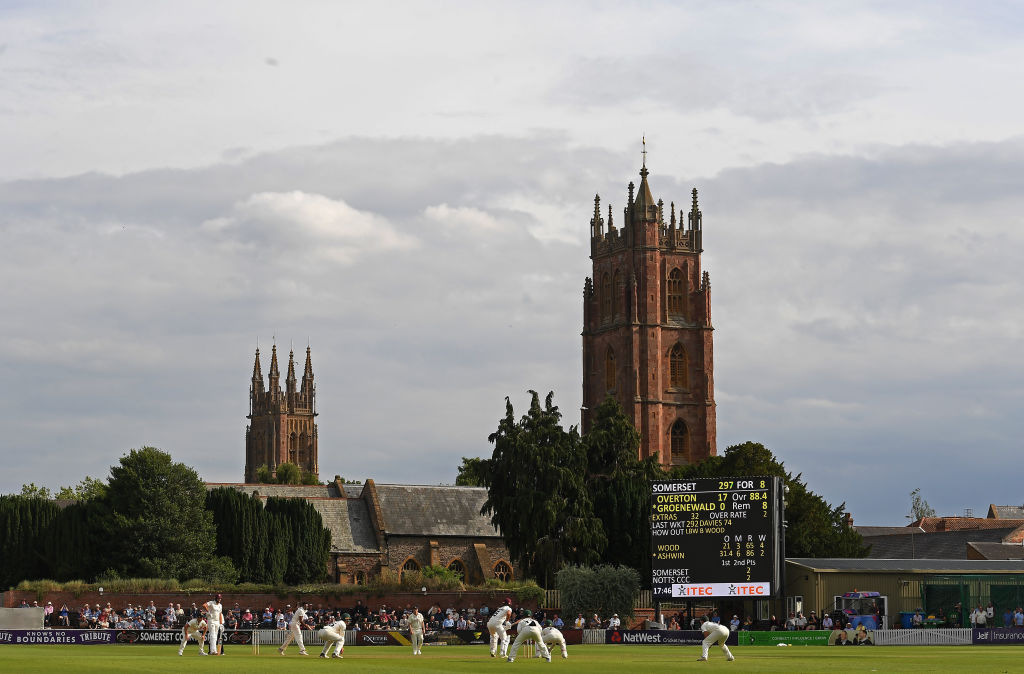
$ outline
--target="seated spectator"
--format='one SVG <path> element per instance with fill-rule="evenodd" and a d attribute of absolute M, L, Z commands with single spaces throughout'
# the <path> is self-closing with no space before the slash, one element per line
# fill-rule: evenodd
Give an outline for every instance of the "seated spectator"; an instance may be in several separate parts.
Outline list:
<path fill-rule="evenodd" d="M 175 618 L 177 626 L 183 626 L 187 622 L 185 619 L 185 613 L 180 603 L 175 605 Z"/>
<path fill-rule="evenodd" d="M 601 629 L 602 623 L 598 615 L 595 613 L 591 618 L 588 623 L 588 627 L 591 629 Z"/>
<path fill-rule="evenodd" d="M 167 608 L 164 610 L 163 619 L 166 628 L 173 628 L 176 622 L 176 613 L 174 608 L 173 603 L 169 603 Z"/>
<path fill-rule="evenodd" d="M 586 622 L 584 618 L 582 613 L 579 613 L 577 617 L 574 621 L 574 629 L 584 629 L 586 626 Z"/>
<path fill-rule="evenodd" d="M 279 611 L 276 626 L 276 630 L 286 630 L 288 626 L 288 622 L 285 619 L 283 615 Z"/>
<path fill-rule="evenodd" d="M 608 625 L 608 629 L 620 629 L 621 622 L 616 612 L 609 620 Z"/>
<path fill-rule="evenodd" d="M 52 602 L 48 601 L 44 609 L 44 624 L 48 626 L 52 626 L 54 620 L 53 615 L 55 610 L 53 606 Z"/>
<path fill-rule="evenodd" d="M 490 614 L 490 610 L 486 603 L 479 608 L 478 612 L 482 620 L 486 622 L 488 619 Z"/>
<path fill-rule="evenodd" d="M 795 623 L 795 629 L 801 631 L 805 630 L 807 625 L 807 619 L 802 612 L 798 612 Z"/>
<path fill-rule="evenodd" d="M 20 608 L 30 608 L 30 606 L 27 601 L 28 600 L 22 599 L 21 604 L 17 607 Z"/>
<path fill-rule="evenodd" d="M 468 629 L 467 626 L 467 622 L 464 616 L 461 614 L 455 624 L 455 628 L 458 630 L 464 630 Z"/>
<path fill-rule="evenodd" d="M 753 629 L 753 621 L 751 616 L 747 615 L 741 624 L 739 629 L 742 631 L 749 631 Z"/>
<path fill-rule="evenodd" d="M 446 614 L 442 623 L 442 629 L 450 630 L 454 628 L 455 623 L 453 619 L 451 614 Z"/>
<path fill-rule="evenodd" d="M 729 627 L 731 632 L 735 632 L 739 630 L 740 625 L 740 621 L 738 615 L 734 614 L 730 620 Z"/>
<path fill-rule="evenodd" d="M 261 627 L 267 629 L 272 629 L 276 622 L 273 609 L 268 604 L 262 614 L 261 623 Z"/>
<path fill-rule="evenodd" d="M 187 620 L 190 620 L 199 616 L 200 612 L 195 602 L 193 602 L 190 607 L 185 611 Z"/>
<path fill-rule="evenodd" d="M 58 625 L 66 627 L 70 627 L 70 613 L 66 604 L 62 604 L 59 612 L 58 619 Z"/>
<path fill-rule="evenodd" d="M 923 623 L 923 617 L 919 609 L 914 614 L 911 619 L 911 623 L 912 627 L 917 628 L 921 627 Z"/>
<path fill-rule="evenodd" d="M 247 607 L 242 615 L 243 626 L 247 629 L 255 628 L 254 621 L 254 616 L 250 609 Z"/>
<path fill-rule="evenodd" d="M 796 620 L 796 613 L 791 612 L 788 618 L 785 623 L 785 629 L 789 631 L 795 631 L 797 623 Z"/>

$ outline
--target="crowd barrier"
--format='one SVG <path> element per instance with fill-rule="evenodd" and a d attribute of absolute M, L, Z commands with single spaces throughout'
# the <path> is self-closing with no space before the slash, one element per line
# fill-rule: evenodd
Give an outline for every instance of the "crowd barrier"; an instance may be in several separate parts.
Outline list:
<path fill-rule="evenodd" d="M 180 645 L 182 630 L 131 630 L 33 629 L 0 629 L 0 645 L 34 644 L 81 645 L 104 644 L 143 645 Z M 868 632 L 872 645 L 894 646 L 1024 645 L 1024 628 L 938 628 L 880 630 Z M 620 630 L 586 629 L 584 630 L 562 630 L 568 644 L 649 645 L 698 645 L 703 637 L 702 632 L 691 630 Z M 834 644 L 838 630 L 828 631 L 750 631 L 732 632 L 727 643 L 731 645 L 819 645 Z M 251 648 L 256 644 L 272 648 L 280 647 L 289 632 L 281 630 L 236 630 L 224 632 L 223 641 L 226 651 L 236 647 Z M 411 646 L 408 633 L 400 631 L 364 631 L 348 630 L 344 644 L 351 646 Z M 424 646 L 483 645 L 489 643 L 489 633 L 485 630 L 428 631 Z M 309 647 L 322 647 L 324 642 L 315 631 L 302 630 L 303 641 Z"/>

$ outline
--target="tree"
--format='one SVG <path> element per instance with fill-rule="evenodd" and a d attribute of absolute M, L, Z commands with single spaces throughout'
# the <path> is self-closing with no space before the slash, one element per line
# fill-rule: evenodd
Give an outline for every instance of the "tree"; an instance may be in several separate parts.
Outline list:
<path fill-rule="evenodd" d="M 709 458 L 698 464 L 674 467 L 670 472 L 671 478 L 770 476 L 781 477 L 787 490 L 785 517 L 787 523 L 785 553 L 787 557 L 825 558 L 830 557 L 865 557 L 870 549 L 863 544 L 863 538 L 846 522 L 845 503 L 833 508 L 825 499 L 811 491 L 803 481 L 801 474 L 793 475 L 785 470 L 783 463 L 778 461 L 769 449 L 759 443 L 747 442 L 727 448 L 725 454 Z"/>
<path fill-rule="evenodd" d="M 286 541 L 287 557 L 287 567 L 284 573 L 284 581 L 291 584 L 322 581 L 326 575 L 331 543 L 331 532 L 324 527 L 321 515 L 308 501 L 300 498 L 287 498 L 269 497 L 266 504 L 266 513 L 277 519 L 280 525 L 280 533 Z"/>
<path fill-rule="evenodd" d="M 26 498 L 49 499 L 51 498 L 51 493 L 49 489 L 43 486 L 37 486 L 33 483 L 22 485 L 20 496 Z"/>
<path fill-rule="evenodd" d="M 466 486 L 481 487 L 485 486 L 484 465 L 484 459 L 476 457 L 462 457 L 462 464 L 458 469 L 458 474 L 455 481 L 456 486 Z"/>
<path fill-rule="evenodd" d="M 935 517 L 936 512 L 920 494 L 920 488 L 916 488 L 910 493 L 911 499 L 911 508 L 912 518 L 915 522 L 926 517 Z"/>
<path fill-rule="evenodd" d="M 301 471 L 297 465 L 289 462 L 285 462 L 278 465 L 276 472 L 276 481 L 280 484 L 288 484 L 297 485 L 301 483 Z"/>
<path fill-rule="evenodd" d="M 106 493 L 106 485 L 101 481 L 87 475 L 83 480 L 78 483 L 74 488 L 66 486 L 62 486 L 55 497 L 56 499 L 69 500 L 89 500 L 102 498 Z"/>
<path fill-rule="evenodd" d="M 545 579 L 567 563 L 588 564 L 598 560 L 607 543 L 601 523 L 593 514 L 593 508 L 583 480 L 586 462 L 579 436 L 575 426 L 567 432 L 560 426 L 561 414 L 552 401 L 554 393 L 549 393 L 542 408 L 536 391 L 531 391 L 531 404 L 528 412 L 517 423 L 511 402 L 506 397 L 506 414 L 489 438 L 494 447 L 491 459 L 482 462 L 484 483 L 489 492 L 480 513 L 490 516 L 491 522 L 500 529 L 513 558 L 518 559 L 525 576 Z"/>
<path fill-rule="evenodd" d="M 46 578 L 49 573 L 48 560 L 43 551 L 43 541 L 47 528 L 59 516 L 60 510 L 52 500 L 36 495 L 27 497 L 18 495 L 0 496 L 0 587 L 11 587 L 22 580 Z"/>
<path fill-rule="evenodd" d="M 256 482 L 262 484 L 268 484 L 276 482 L 268 465 L 264 464 L 257 468 L 256 475 Z"/>
<path fill-rule="evenodd" d="M 227 580 L 224 575 L 237 577 L 229 563 L 215 559 L 212 552 L 216 538 L 212 514 L 205 509 L 206 487 L 194 469 L 173 461 L 169 454 L 153 447 L 143 447 L 131 451 L 120 459 L 119 465 L 111 467 L 106 499 L 112 511 L 113 536 L 108 540 L 110 569 L 120 575 L 185 579 L 199 577 L 215 580 Z"/>
<path fill-rule="evenodd" d="M 634 568 L 604 564 L 594 567 L 566 566 L 555 575 L 555 586 L 559 590 L 563 615 L 571 616 L 581 613 L 586 616 L 596 614 L 607 617 L 617 614 L 627 620 L 634 615 L 634 601 L 640 589 L 640 576 Z"/>
<path fill-rule="evenodd" d="M 663 471 L 652 456 L 641 461 L 638 457 L 640 435 L 615 398 L 609 395 L 595 411 L 593 425 L 583 439 L 585 457 L 587 462 L 586 487 L 596 515 L 602 522 L 604 533 L 615 545 L 609 545 L 600 559 L 607 564 L 622 564 L 637 570 L 646 578 L 650 578 L 650 480 L 664 478 Z"/>

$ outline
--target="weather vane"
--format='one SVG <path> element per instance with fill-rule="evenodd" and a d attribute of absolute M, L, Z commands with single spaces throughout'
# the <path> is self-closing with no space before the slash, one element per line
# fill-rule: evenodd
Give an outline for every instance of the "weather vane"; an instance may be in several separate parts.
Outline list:
<path fill-rule="evenodd" d="M 646 164 L 646 156 L 647 152 L 646 148 L 645 135 L 643 135 L 642 138 L 642 142 L 643 150 L 642 148 L 643 161 L 643 165 L 645 168 Z"/>

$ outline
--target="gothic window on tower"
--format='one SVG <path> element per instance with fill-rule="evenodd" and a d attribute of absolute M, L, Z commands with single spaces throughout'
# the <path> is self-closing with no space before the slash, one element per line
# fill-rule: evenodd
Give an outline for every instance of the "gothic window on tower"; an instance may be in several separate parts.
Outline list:
<path fill-rule="evenodd" d="M 606 391 L 614 391 L 616 388 L 616 375 L 614 351 L 609 347 L 606 353 L 605 364 L 605 385 Z"/>
<path fill-rule="evenodd" d="M 614 274 L 613 291 L 614 314 L 616 319 L 622 318 L 624 314 L 624 293 L 622 283 L 622 276 L 620 271 L 616 270 Z"/>
<path fill-rule="evenodd" d="M 682 273 L 678 268 L 674 268 L 669 273 L 667 285 L 667 309 L 669 318 L 684 318 L 684 277 Z"/>
<path fill-rule="evenodd" d="M 671 429 L 671 465 L 685 465 L 689 464 L 689 438 L 686 426 L 687 425 L 680 419 L 675 421 Z"/>
<path fill-rule="evenodd" d="M 687 360 L 685 352 L 681 344 L 677 343 L 671 348 L 669 355 L 669 381 L 671 389 L 686 389 L 688 385 L 687 376 Z"/>
<path fill-rule="evenodd" d="M 601 322 L 606 323 L 610 321 L 612 316 L 612 294 L 611 277 L 606 273 L 602 276 L 601 299 L 602 310 L 601 315 Z"/>

